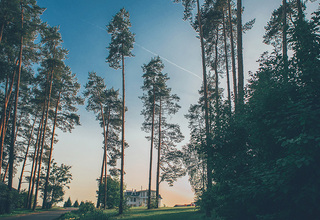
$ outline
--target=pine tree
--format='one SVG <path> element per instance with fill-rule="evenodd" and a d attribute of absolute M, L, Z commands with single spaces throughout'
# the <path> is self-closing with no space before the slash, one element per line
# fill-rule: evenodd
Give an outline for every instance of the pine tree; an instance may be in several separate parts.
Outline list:
<path fill-rule="evenodd" d="M 144 85 L 140 88 L 147 92 L 141 98 L 145 107 L 141 113 L 145 118 L 145 122 L 143 123 L 142 130 L 148 131 L 149 133 L 151 129 L 151 133 L 150 139 L 151 140 L 150 153 L 149 178 L 148 191 L 148 197 L 147 206 L 149 210 L 151 207 L 151 193 L 152 171 L 152 163 L 153 155 L 154 139 L 155 113 L 157 94 L 159 90 L 157 82 L 157 79 L 161 73 L 164 67 L 163 63 L 160 59 L 160 57 L 155 57 L 157 58 L 152 58 L 150 62 L 146 66 L 146 64 L 142 67 L 144 72 L 143 76 L 144 80 Z M 151 128 L 150 127 L 151 124 Z"/>
<path fill-rule="evenodd" d="M 86 89 L 84 94 L 88 99 L 87 111 L 93 111 L 97 116 L 97 120 L 99 120 L 101 125 L 103 129 L 104 141 L 104 152 L 100 180 L 100 185 L 102 185 L 104 175 L 104 181 L 106 184 L 104 184 L 105 189 L 104 194 L 107 192 L 107 164 L 114 166 L 116 165 L 116 160 L 119 156 L 119 150 L 117 146 L 119 146 L 120 115 L 121 109 L 121 102 L 118 97 L 119 93 L 112 88 L 108 90 L 105 85 L 103 78 L 99 77 L 93 72 L 89 73 L 88 81 L 85 87 Z M 106 196 L 102 197 L 99 192 L 98 196 L 97 207 L 99 209 L 100 203 L 105 204 L 107 203 L 101 201 L 100 198 L 106 198 Z M 107 159 L 108 154 L 110 155 L 110 159 L 108 163 Z"/>
<path fill-rule="evenodd" d="M 77 95 L 80 89 L 80 85 L 77 81 L 75 74 L 72 73 L 69 67 L 64 67 L 61 71 L 57 73 L 53 83 L 54 96 L 53 96 L 55 104 L 53 123 L 49 156 L 47 164 L 47 169 L 46 180 L 44 186 L 43 200 L 42 209 L 47 207 L 46 203 L 50 173 L 52 156 L 53 148 L 55 137 L 55 132 L 56 126 L 60 127 L 64 131 L 71 131 L 74 125 L 80 125 L 80 120 L 79 115 L 74 114 L 77 110 L 76 105 L 84 103 L 81 97 Z"/>
<path fill-rule="evenodd" d="M 39 152 L 39 156 L 37 172 L 38 172 L 36 180 L 35 197 L 33 205 L 33 210 L 35 210 L 37 203 L 37 199 L 40 181 L 41 170 L 41 166 L 43 157 L 44 149 L 44 145 L 47 133 L 47 125 L 49 125 L 49 117 L 48 117 L 51 106 L 51 102 L 53 89 L 53 81 L 56 75 L 65 68 L 64 60 L 65 60 L 67 52 L 68 51 L 61 46 L 62 41 L 61 36 L 57 27 L 50 27 L 48 26 L 43 29 L 41 42 L 43 43 L 42 51 L 44 59 L 41 63 L 40 73 L 38 76 L 40 81 L 42 77 L 42 81 L 46 83 L 43 85 L 44 91 L 44 106 L 43 104 L 41 123 L 43 123 L 38 144 Z"/>
<path fill-rule="evenodd" d="M 133 48 L 134 38 L 134 34 L 131 33 L 129 29 L 131 25 L 129 18 L 129 14 L 123 7 L 113 18 L 107 27 L 109 35 L 111 33 L 111 41 L 108 48 L 109 54 L 106 60 L 112 68 L 117 69 L 122 68 L 122 130 L 122 135 L 121 154 L 120 189 L 120 195 L 119 214 L 123 214 L 123 205 L 124 175 L 124 160 L 125 138 L 125 57 L 130 57 L 134 55 L 130 52 Z"/>

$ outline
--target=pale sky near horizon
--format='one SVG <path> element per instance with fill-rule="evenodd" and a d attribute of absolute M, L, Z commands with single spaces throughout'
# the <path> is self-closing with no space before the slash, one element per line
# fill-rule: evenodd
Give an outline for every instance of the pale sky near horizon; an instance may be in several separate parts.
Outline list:
<path fill-rule="evenodd" d="M 82 86 L 81 93 L 87 80 L 88 72 L 95 71 L 99 76 L 103 77 L 108 88 L 121 89 L 121 70 L 112 70 L 105 61 L 108 54 L 107 47 L 110 42 L 110 37 L 106 31 L 106 26 L 117 12 L 123 7 L 129 12 L 132 25 L 131 31 L 136 34 L 135 38 L 134 57 L 126 59 L 126 104 L 128 108 L 126 115 L 126 139 L 130 147 L 125 150 L 125 183 L 128 189 L 146 189 L 148 185 L 149 149 L 150 143 L 144 138 L 147 134 L 141 131 L 141 125 L 144 119 L 140 114 L 142 107 L 142 102 L 138 97 L 142 95 L 142 65 L 148 63 L 153 56 L 158 55 L 164 60 L 165 67 L 164 72 L 168 73 L 170 79 L 168 83 L 174 93 L 181 98 L 180 104 L 183 108 L 169 120 L 180 124 L 185 140 L 177 146 L 180 148 L 189 141 L 188 121 L 184 117 L 190 105 L 197 102 L 202 76 L 200 49 L 200 41 L 196 38 L 197 33 L 192 29 L 188 21 L 183 21 L 183 8 L 181 4 L 176 4 L 171 0 L 38 0 L 39 6 L 47 8 L 41 19 L 53 27 L 59 25 L 64 47 L 70 51 L 66 63 L 77 76 L 79 82 Z M 70 196 L 72 201 L 91 201 L 96 202 L 97 179 L 100 174 L 103 153 L 102 144 L 103 139 L 102 130 L 94 114 L 85 110 L 85 106 L 79 106 L 81 125 L 76 127 L 71 134 L 58 132 L 59 142 L 55 145 L 53 156 L 56 162 L 72 166 L 73 179 L 70 185 L 70 189 L 66 191 L 65 200 Z M 256 71 L 258 67 L 256 61 L 264 51 L 272 49 L 262 43 L 262 37 L 264 33 L 264 27 L 269 19 L 273 10 L 281 4 L 282 0 L 243 0 L 244 9 L 243 22 L 256 18 L 256 22 L 253 28 L 244 35 L 244 57 L 245 73 L 248 77 L 248 71 Z M 188 182 L 188 177 L 183 177 L 170 188 L 166 183 L 161 183 L 160 192 L 163 198 L 162 202 L 168 206 L 189 203 L 194 201 L 194 195 Z M 153 181 L 153 189 L 155 189 L 155 181 Z M 225 87 L 222 81 L 221 87 Z M 155 165 L 153 172 L 155 175 Z"/>

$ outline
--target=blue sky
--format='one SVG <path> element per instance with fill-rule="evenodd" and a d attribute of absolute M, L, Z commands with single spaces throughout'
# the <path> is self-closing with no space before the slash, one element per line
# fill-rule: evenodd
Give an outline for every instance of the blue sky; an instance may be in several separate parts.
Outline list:
<path fill-rule="evenodd" d="M 104 78 L 107 86 L 121 89 L 121 70 L 112 70 L 105 61 L 108 54 L 107 47 L 110 41 L 110 37 L 106 31 L 106 26 L 120 9 L 124 7 L 129 12 L 132 25 L 131 31 L 136 34 L 136 43 L 133 51 L 135 57 L 126 59 L 126 103 L 128 110 L 126 117 L 126 139 L 130 146 L 125 153 L 125 181 L 128 189 L 146 189 L 148 182 L 149 143 L 145 139 L 146 134 L 140 130 L 143 118 L 140 114 L 142 107 L 141 101 L 138 97 L 142 95 L 141 87 L 142 83 L 142 65 L 147 64 L 156 53 L 162 57 L 165 65 L 164 71 L 170 76 L 169 85 L 174 93 L 180 95 L 182 108 L 177 115 L 173 116 L 170 120 L 180 124 L 185 140 L 179 147 L 188 142 L 189 135 L 188 122 L 184 117 L 190 105 L 197 102 L 199 89 L 201 84 L 201 67 L 200 44 L 197 35 L 188 22 L 183 20 L 183 8 L 181 4 L 175 4 L 170 0 L 37 0 L 40 6 L 47 8 L 42 17 L 51 26 L 60 26 L 60 32 L 64 41 L 63 46 L 70 51 L 66 63 L 76 75 L 82 86 L 82 91 L 87 79 L 88 72 L 93 71 Z M 93 114 L 86 111 L 84 106 L 79 106 L 82 126 L 77 127 L 71 134 L 59 132 L 59 141 L 54 150 L 54 158 L 59 163 L 64 163 L 72 166 L 73 179 L 70 190 L 67 190 L 66 197 L 70 196 L 72 200 L 86 200 L 95 202 L 96 180 L 100 173 L 102 158 L 102 131 Z M 259 67 L 256 61 L 263 52 L 271 48 L 262 44 L 262 36 L 264 32 L 264 27 L 269 19 L 272 11 L 281 4 L 281 0 L 247 0 L 243 2 L 245 9 L 243 17 L 244 22 L 256 17 L 256 24 L 244 37 L 244 54 L 245 72 L 254 71 Z M 166 183 L 162 183 L 160 188 L 164 204 L 172 206 L 177 203 L 191 203 L 194 197 L 186 176 L 177 182 L 173 187 L 168 187 Z M 224 87 L 223 81 L 220 86 Z"/>

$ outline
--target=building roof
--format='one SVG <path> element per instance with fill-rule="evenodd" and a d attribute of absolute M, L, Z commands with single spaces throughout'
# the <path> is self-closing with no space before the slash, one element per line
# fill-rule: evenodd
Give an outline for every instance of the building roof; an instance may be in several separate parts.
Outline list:
<path fill-rule="evenodd" d="M 127 196 L 134 196 L 138 197 L 140 196 L 142 192 L 148 192 L 148 190 L 138 190 L 140 191 L 132 190 L 126 190 L 124 194 Z M 155 192 L 153 193 L 157 192 L 155 190 L 151 190 L 151 192 Z M 162 199 L 161 195 L 159 195 L 159 198 Z"/>

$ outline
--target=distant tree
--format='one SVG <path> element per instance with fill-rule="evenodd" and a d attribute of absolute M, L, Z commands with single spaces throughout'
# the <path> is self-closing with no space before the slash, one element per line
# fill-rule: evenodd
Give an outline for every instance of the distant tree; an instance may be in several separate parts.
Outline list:
<path fill-rule="evenodd" d="M 125 137 L 125 57 L 130 57 L 134 55 L 130 52 L 133 48 L 134 40 L 134 34 L 131 33 L 129 29 L 131 25 L 129 18 L 129 14 L 123 7 L 113 18 L 111 22 L 107 26 L 108 33 L 111 34 L 111 41 L 108 48 L 109 54 L 106 60 L 111 68 L 117 69 L 122 68 L 122 134 L 121 141 L 122 139 L 121 150 L 121 154 L 120 193 L 119 214 L 123 214 L 123 204 L 124 170 L 124 159 Z"/>
<path fill-rule="evenodd" d="M 73 205 L 73 207 L 78 208 L 76 207 L 80 207 L 79 206 L 78 200 L 76 200 Z"/>
<path fill-rule="evenodd" d="M 68 184 L 70 183 L 72 179 L 72 175 L 70 171 L 72 167 L 67 165 L 61 164 L 59 167 L 56 162 L 52 161 L 52 165 L 51 166 L 52 168 L 50 172 L 49 181 L 47 185 L 47 200 L 45 208 L 47 209 L 50 208 L 57 203 L 63 201 L 63 197 L 65 193 L 65 188 L 69 188 Z M 41 189 L 40 187 L 42 199 L 44 197 L 45 189 L 46 175 L 44 171 L 44 169 L 40 179 Z M 71 207 L 71 200 L 70 202 L 70 206 L 67 207 Z"/>
<path fill-rule="evenodd" d="M 72 207 L 72 204 L 70 196 L 67 201 L 64 203 L 64 207 Z"/>

